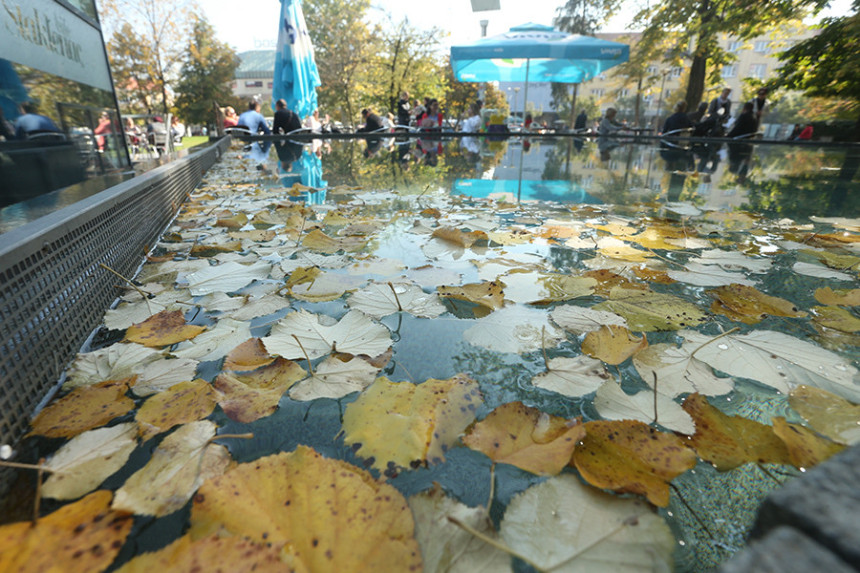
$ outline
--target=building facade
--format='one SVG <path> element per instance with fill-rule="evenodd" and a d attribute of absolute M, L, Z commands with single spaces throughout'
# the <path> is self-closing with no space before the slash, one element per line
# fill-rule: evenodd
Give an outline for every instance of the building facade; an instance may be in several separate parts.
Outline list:
<path fill-rule="evenodd" d="M 253 50 L 238 54 L 241 62 L 231 86 L 233 94 L 237 97 L 246 100 L 256 98 L 262 102 L 270 102 L 273 94 L 273 73 L 275 62 L 275 50 Z M 268 109 L 264 104 L 263 108 Z"/>

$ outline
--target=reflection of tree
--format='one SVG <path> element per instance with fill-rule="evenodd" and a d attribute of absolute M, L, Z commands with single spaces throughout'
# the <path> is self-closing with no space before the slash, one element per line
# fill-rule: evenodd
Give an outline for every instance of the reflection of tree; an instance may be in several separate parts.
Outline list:
<path fill-rule="evenodd" d="M 59 125 L 61 124 L 56 105 L 58 103 L 71 103 L 88 105 L 98 108 L 114 108 L 114 101 L 112 95 L 108 92 L 80 83 L 31 68 L 13 63 L 14 68 L 28 92 L 30 98 L 39 103 L 39 112 L 52 118 Z M 97 115 L 93 120 L 98 120 Z"/>

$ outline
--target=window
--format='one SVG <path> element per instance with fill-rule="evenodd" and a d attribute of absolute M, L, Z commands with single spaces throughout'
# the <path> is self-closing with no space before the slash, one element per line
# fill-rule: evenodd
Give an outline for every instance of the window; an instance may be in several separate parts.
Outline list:
<path fill-rule="evenodd" d="M 761 79 L 765 79 L 766 73 L 766 64 L 751 64 L 750 69 L 749 76 L 753 78 Z"/>
<path fill-rule="evenodd" d="M 729 52 L 736 52 L 741 49 L 742 45 L 742 41 L 733 40 L 728 43 L 727 50 Z"/>
<path fill-rule="evenodd" d="M 754 51 L 758 53 L 770 53 L 769 41 L 755 41 L 754 47 Z"/>
<path fill-rule="evenodd" d="M 263 86 L 263 82 L 261 81 L 245 81 L 245 88 L 261 87 Z"/>
<path fill-rule="evenodd" d="M 652 65 L 647 68 L 647 73 L 650 75 L 655 75 L 659 72 L 657 66 Z"/>
<path fill-rule="evenodd" d="M 602 97 L 604 94 L 604 89 L 602 88 L 598 88 L 596 89 L 592 89 L 591 91 L 591 95 L 598 97 Z"/>
<path fill-rule="evenodd" d="M 673 67 L 671 70 L 671 77 L 674 78 L 678 78 L 682 75 L 683 71 L 683 67 Z"/>
<path fill-rule="evenodd" d="M 666 89 L 664 92 L 664 96 L 666 99 L 670 98 L 670 97 L 673 92 L 673 90 L 671 89 Z"/>
<path fill-rule="evenodd" d="M 602 73 L 598 75 L 597 78 L 601 80 L 605 80 L 606 78 L 606 74 L 604 73 Z"/>
<path fill-rule="evenodd" d="M 723 66 L 722 72 L 721 74 L 723 78 L 733 78 L 737 76 L 737 64 L 727 65 Z"/>
<path fill-rule="evenodd" d="M 630 90 L 625 88 L 618 91 L 618 97 L 620 98 L 624 98 L 629 96 L 629 92 Z"/>

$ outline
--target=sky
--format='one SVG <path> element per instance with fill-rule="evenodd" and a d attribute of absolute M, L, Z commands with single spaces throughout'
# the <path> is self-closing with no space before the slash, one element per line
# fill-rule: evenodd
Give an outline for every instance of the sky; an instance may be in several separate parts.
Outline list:
<path fill-rule="evenodd" d="M 470 0 L 434 0 L 430 1 L 390 0 L 372 0 L 371 15 L 376 14 L 380 21 L 386 21 L 385 14 L 390 14 L 394 22 L 399 22 L 405 15 L 415 27 L 427 29 L 434 26 L 447 31 L 449 35 L 440 39 L 443 47 L 470 42 L 479 38 L 481 33 L 480 21 L 486 19 L 488 23 L 487 35 L 493 35 L 507 31 L 513 26 L 529 22 L 551 25 L 557 7 L 563 4 L 565 0 L 499 0 L 501 10 L 472 12 Z M 275 49 L 280 6 L 280 0 L 243 0 L 238 4 L 233 0 L 206 0 L 200 3 L 209 20 L 214 26 L 220 39 L 226 42 L 239 52 L 258 49 Z M 627 0 L 621 15 L 607 24 L 601 32 L 623 32 L 629 24 L 630 18 L 636 13 L 638 3 L 648 0 Z M 830 14 L 837 17 L 849 11 L 851 0 L 833 0 Z M 252 21 L 246 16 L 253 13 L 255 26 L 237 25 L 237 9 L 242 12 L 241 23 Z M 269 31 L 260 23 L 271 22 Z"/>

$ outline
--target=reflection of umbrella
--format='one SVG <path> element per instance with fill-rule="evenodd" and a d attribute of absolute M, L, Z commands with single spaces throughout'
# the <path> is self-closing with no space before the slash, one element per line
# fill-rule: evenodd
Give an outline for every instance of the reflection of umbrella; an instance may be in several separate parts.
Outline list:
<path fill-rule="evenodd" d="M 317 107 L 316 87 L 321 84 L 313 53 L 313 46 L 309 36 L 302 9 L 301 0 L 281 0 L 282 6 L 274 73 L 274 80 L 272 106 L 280 98 L 286 99 L 288 108 L 294 111 L 301 117 L 308 117 Z"/>
<path fill-rule="evenodd" d="M 513 82 L 526 82 L 524 101 L 527 101 L 528 82 L 581 83 L 629 59 L 629 46 L 619 43 L 586 36 L 565 34 L 549 26 L 530 23 L 512 28 L 509 32 L 451 48 L 451 62 L 456 80 L 470 82 L 502 81 Z"/>
<path fill-rule="evenodd" d="M 515 180 L 458 179 L 454 183 L 451 194 L 458 195 L 467 195 L 473 197 L 480 198 L 492 196 L 501 197 L 509 201 L 528 200 L 555 201 L 565 203 L 600 204 L 600 200 L 590 195 L 578 184 L 570 181 L 556 180 Z"/>

